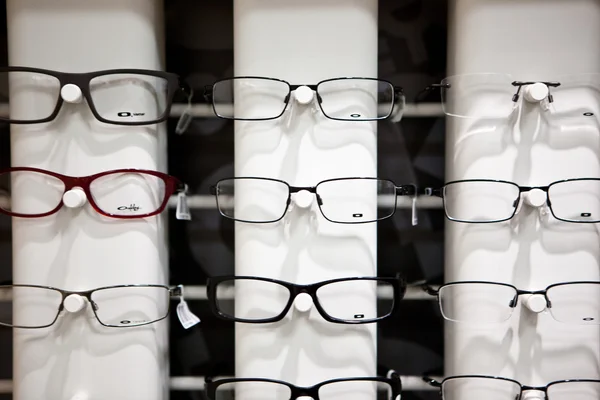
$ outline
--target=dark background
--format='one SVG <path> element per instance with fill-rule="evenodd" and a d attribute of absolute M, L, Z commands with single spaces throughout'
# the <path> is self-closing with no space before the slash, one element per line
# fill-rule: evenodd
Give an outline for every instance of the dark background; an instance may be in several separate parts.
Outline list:
<path fill-rule="evenodd" d="M 409 104 L 426 85 L 444 78 L 446 66 L 446 0 L 380 0 L 379 31 L 379 77 L 404 87 Z M 167 71 L 178 73 L 194 86 L 200 87 L 233 74 L 233 5 L 227 1 L 167 0 L 165 4 Z M 378 354 L 379 374 L 393 368 L 403 375 L 441 374 L 443 362 L 443 325 L 435 301 L 404 301 L 397 316 L 378 324 Z M 420 187 L 443 184 L 444 150 L 444 118 L 406 118 L 399 123 L 381 122 L 378 129 L 378 176 L 399 182 L 416 182 Z M 177 221 L 170 210 L 170 283 L 202 285 L 208 275 L 233 274 L 234 244 L 233 223 L 220 217 L 216 210 L 194 210 L 191 222 Z M 409 282 L 421 279 L 440 279 L 443 271 L 443 210 L 421 210 L 419 225 L 412 228 L 408 211 L 400 210 L 394 217 L 378 224 L 378 271 L 380 276 L 392 276 L 401 270 Z M 169 120 L 169 173 L 188 183 L 193 193 L 208 194 L 208 187 L 220 178 L 233 175 L 233 123 L 215 118 L 196 118 L 184 136 L 174 135 L 176 119 Z M 171 376 L 234 375 L 234 324 L 212 317 L 205 301 L 189 301 L 191 308 L 202 320 L 201 326 L 185 332 L 172 315 L 171 328 Z M 11 280 L 11 238 L 10 217 L 0 215 L 0 281 Z M 12 336 L 10 329 L 0 329 L 0 379 L 12 379 Z M 9 127 L 0 125 L 0 168 L 10 167 Z M 7 66 L 5 1 L 0 1 L 0 59 Z M 439 398 L 435 392 L 404 392 L 404 400 Z M 174 400 L 196 400 L 201 398 L 197 392 L 171 392 Z M 0 395 L 2 400 L 12 397 Z"/>

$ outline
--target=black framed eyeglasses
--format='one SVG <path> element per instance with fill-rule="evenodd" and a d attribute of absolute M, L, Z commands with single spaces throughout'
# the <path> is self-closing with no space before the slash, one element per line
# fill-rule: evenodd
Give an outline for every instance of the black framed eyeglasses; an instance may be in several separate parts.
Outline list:
<path fill-rule="evenodd" d="M 253 398 L 263 398 L 287 400 L 293 400 L 303 397 L 309 397 L 315 400 L 338 400 L 342 398 L 351 398 L 389 400 L 399 400 L 401 395 L 402 383 L 399 375 L 394 371 L 390 371 L 387 377 L 360 377 L 342 378 L 327 380 L 308 387 L 297 386 L 285 381 L 262 378 L 234 378 L 214 380 L 207 378 L 205 388 L 206 396 L 211 400 L 226 400 L 249 396 Z"/>
<path fill-rule="evenodd" d="M 168 118 L 174 95 L 179 89 L 190 95 L 189 87 L 176 74 L 159 71 L 140 69 L 117 69 L 80 73 L 68 73 L 36 68 L 15 66 L 0 68 L 0 81 L 7 90 L 0 92 L 0 97 L 11 106 L 10 117 L 0 116 L 0 120 L 15 124 L 32 124 L 52 121 L 56 118 L 64 102 L 78 103 L 85 98 L 92 113 L 96 119 L 107 124 L 128 125 L 147 125 L 162 122 Z"/>
<path fill-rule="evenodd" d="M 414 226 L 417 222 L 416 207 L 417 186 L 413 184 L 409 184 L 397 186 L 393 181 L 384 179 L 360 177 L 338 178 L 321 181 L 314 186 L 293 186 L 282 180 L 257 177 L 237 177 L 222 179 L 210 188 L 210 193 L 216 196 L 218 209 L 222 216 L 236 221 L 250 223 L 273 223 L 282 219 L 290 207 L 292 195 L 304 191 L 314 194 L 320 211 L 324 218 L 334 223 L 351 224 L 369 223 L 389 218 L 396 212 L 398 196 L 411 196 Z"/>
<path fill-rule="evenodd" d="M 600 178 L 576 178 L 556 181 L 546 186 L 520 186 L 516 183 L 502 180 L 478 179 L 459 180 L 449 182 L 439 189 L 426 188 L 425 193 L 432 196 L 442 197 L 446 217 L 451 221 L 467 223 L 493 223 L 507 221 L 515 216 L 519 208 L 522 193 L 538 190 L 545 192 L 546 196 L 546 204 L 552 214 L 557 220 L 574 223 L 600 223 Z"/>
<path fill-rule="evenodd" d="M 523 90 L 532 85 L 541 84 L 545 86 L 545 94 L 540 102 L 544 110 L 548 111 L 561 117 L 592 117 L 598 112 L 595 106 L 600 100 L 600 74 L 578 74 L 557 76 L 555 81 L 529 81 L 519 80 L 508 74 L 494 73 L 475 73 L 446 77 L 438 84 L 429 85 L 426 90 L 441 89 L 442 104 L 445 114 L 449 116 L 468 118 L 506 118 L 518 107 L 519 101 L 523 96 Z"/>
<path fill-rule="evenodd" d="M 402 88 L 385 80 L 361 77 L 343 77 L 324 80 L 314 84 L 296 85 L 280 79 L 254 76 L 243 76 L 223 79 L 205 87 L 204 94 L 206 101 L 212 104 L 214 112 L 219 118 L 252 121 L 269 120 L 281 117 L 289 104 L 292 92 L 303 86 L 310 88 L 315 92 L 318 104 L 324 116 L 330 119 L 344 121 L 366 121 L 381 120 L 403 111 L 405 100 Z"/>
<path fill-rule="evenodd" d="M 31 329 L 49 327 L 57 321 L 59 316 L 65 309 L 69 311 L 72 303 L 86 305 L 80 301 L 86 299 L 99 323 L 105 327 L 124 328 L 146 325 L 157 322 L 166 318 L 170 310 L 170 300 L 174 297 L 182 298 L 182 290 L 181 286 L 171 288 L 163 285 L 143 284 L 109 286 L 83 291 L 70 291 L 49 286 L 15 284 L 11 285 L 0 285 L 0 300 L 12 300 L 12 304 L 7 301 L 0 302 L 0 326 Z"/>
<path fill-rule="evenodd" d="M 545 302 L 545 308 L 556 321 L 576 325 L 600 325 L 600 281 L 577 281 L 552 284 L 542 290 L 521 290 L 512 285 L 503 283 L 482 281 L 462 281 L 447 283 L 436 289 L 426 284 L 421 285 L 422 289 L 429 294 L 437 297 L 442 316 L 449 321 L 477 324 L 498 324 L 509 320 L 518 303 L 519 296 L 533 295 L 542 296 Z"/>
<path fill-rule="evenodd" d="M 296 284 L 269 278 L 246 276 L 222 276 L 207 278 L 207 295 L 211 309 L 216 316 L 227 320 L 248 323 L 270 323 L 282 320 L 290 310 L 297 296 L 303 293 L 308 294 L 320 315 L 328 322 L 346 324 L 361 324 L 377 322 L 394 314 L 398 304 L 404 296 L 407 287 L 403 278 L 355 277 L 334 279 L 306 285 Z M 377 292 L 385 292 L 391 294 L 392 300 L 377 303 Z M 232 293 L 239 294 L 247 294 L 244 302 L 234 302 Z"/>
<path fill-rule="evenodd" d="M 462 375 L 448 377 L 440 381 L 425 376 L 423 380 L 432 386 L 440 389 L 441 400 L 487 399 L 502 400 L 518 400 L 523 398 L 524 392 L 542 392 L 544 400 L 596 400 L 600 398 L 600 380 L 592 379 L 573 379 L 553 381 L 544 386 L 526 386 L 515 380 L 503 377 L 482 375 Z"/>

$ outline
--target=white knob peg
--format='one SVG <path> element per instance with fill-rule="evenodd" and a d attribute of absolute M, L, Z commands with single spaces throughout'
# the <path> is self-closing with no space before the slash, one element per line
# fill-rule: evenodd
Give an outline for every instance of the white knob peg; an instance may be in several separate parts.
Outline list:
<path fill-rule="evenodd" d="M 529 205 L 533 207 L 540 207 L 546 203 L 547 197 L 546 192 L 540 189 L 534 189 L 526 193 L 525 198 L 525 202 Z"/>
<path fill-rule="evenodd" d="M 61 88 L 61 96 L 64 101 L 68 103 L 79 103 L 82 101 L 83 97 L 81 90 L 77 85 L 71 84 L 67 84 Z"/>
<path fill-rule="evenodd" d="M 294 305 L 297 310 L 304 313 L 305 312 L 309 311 L 312 307 L 313 303 L 312 299 L 309 294 L 305 293 L 300 293 L 296 298 L 294 302 Z"/>
<path fill-rule="evenodd" d="M 64 299 L 63 305 L 64 307 L 68 312 L 75 313 L 83 309 L 86 303 L 84 298 L 81 296 L 77 294 L 72 294 L 68 296 Z"/>
<path fill-rule="evenodd" d="M 87 200 L 87 196 L 81 187 L 76 187 L 68 191 L 63 194 L 63 204 L 70 208 L 78 208 L 83 206 Z"/>
<path fill-rule="evenodd" d="M 313 99 L 314 94 L 313 90 L 308 87 L 309 86 L 300 86 L 294 91 L 296 100 L 299 104 L 309 104 Z"/>
<path fill-rule="evenodd" d="M 534 294 L 530 296 L 529 297 L 525 302 L 525 304 L 529 310 L 535 313 L 539 313 L 545 310 L 547 305 L 547 304 L 546 300 L 544 296 L 540 294 Z"/>
<path fill-rule="evenodd" d="M 533 84 L 525 86 L 524 93 L 524 97 L 526 101 L 534 103 L 539 102 L 545 99 L 549 95 L 549 90 L 547 86 L 543 83 L 538 82 Z"/>
<path fill-rule="evenodd" d="M 305 190 L 300 191 L 294 195 L 294 202 L 298 207 L 303 208 L 308 208 L 311 206 L 315 196 L 314 194 L 309 192 Z"/>

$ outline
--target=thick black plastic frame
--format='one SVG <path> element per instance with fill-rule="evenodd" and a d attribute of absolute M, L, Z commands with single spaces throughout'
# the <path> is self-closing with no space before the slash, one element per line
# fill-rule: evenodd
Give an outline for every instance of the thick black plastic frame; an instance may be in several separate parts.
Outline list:
<path fill-rule="evenodd" d="M 141 324 L 127 325 L 111 325 L 103 323 L 98 316 L 92 297 L 94 292 L 110 289 L 121 288 L 149 287 L 164 288 L 167 292 L 170 298 L 182 296 L 181 287 L 169 287 L 164 285 L 152 284 L 139 284 L 117 285 L 101 287 L 84 291 L 69 291 L 50 286 L 22 284 L 13 284 L 11 285 L 0 285 L 0 289 L 19 287 L 25 287 L 43 289 L 55 291 L 60 293 L 62 297 L 61 302 L 54 319 L 51 323 L 41 326 L 25 326 L 13 325 L 0 322 L 0 326 L 22 329 L 40 329 L 52 326 L 58 319 L 64 308 L 64 300 L 70 295 L 78 295 L 87 299 L 91 306 L 97 321 L 103 326 L 113 328 L 132 328 L 151 324 L 165 319 L 170 313 L 170 301 L 166 315 L 158 319 Z"/>
<path fill-rule="evenodd" d="M 225 384 L 247 382 L 262 382 L 283 385 L 289 388 L 291 393 L 290 400 L 294 400 L 304 396 L 310 397 L 315 400 L 319 400 L 319 389 L 327 384 L 348 382 L 367 381 L 378 382 L 388 384 L 391 394 L 390 400 L 394 400 L 400 396 L 402 391 L 402 383 L 399 375 L 394 372 L 389 378 L 379 377 L 363 377 L 341 378 L 333 379 L 324 381 L 309 387 L 302 387 L 291 384 L 285 381 L 263 378 L 233 378 L 214 380 L 208 377 L 205 381 L 205 392 L 209 400 L 217 400 L 216 394 L 218 387 Z"/>
<path fill-rule="evenodd" d="M 427 188 L 426 193 L 430 195 L 442 198 L 443 203 L 444 213 L 447 219 L 454 222 L 474 224 L 478 224 L 497 223 L 507 221 L 513 218 L 516 214 L 519 205 L 521 201 L 521 194 L 536 189 L 543 190 L 546 194 L 546 203 L 554 218 L 560 221 L 571 223 L 581 223 L 585 224 L 596 223 L 600 223 L 600 220 L 588 221 L 577 221 L 560 218 L 556 216 L 552 207 L 549 191 L 551 187 L 563 183 L 586 181 L 595 181 L 600 182 L 600 178 L 574 178 L 555 181 L 545 186 L 520 186 L 513 182 L 503 180 L 481 179 L 475 179 L 457 180 L 448 182 L 441 188 L 435 189 Z M 515 200 L 513 213 L 507 218 L 497 220 L 485 221 L 470 221 L 451 218 L 448 214 L 445 198 L 445 190 L 449 185 L 470 182 L 476 182 L 499 183 L 512 185 L 518 189 L 518 194 Z"/>
<path fill-rule="evenodd" d="M 406 283 L 404 279 L 399 276 L 395 278 L 375 277 L 351 277 L 328 280 L 306 285 L 296 284 L 270 278 L 251 276 L 219 276 L 219 277 L 207 277 L 207 294 L 211 311 L 218 317 L 229 321 L 260 324 L 280 321 L 286 316 L 293 304 L 295 299 L 299 294 L 304 293 L 308 294 L 312 299 L 314 305 L 319 313 L 326 321 L 334 323 L 355 325 L 360 324 L 374 323 L 390 317 L 396 313 L 398 303 L 403 299 L 406 289 Z M 384 316 L 366 320 L 344 320 L 330 316 L 323 308 L 319 302 L 317 294 L 318 289 L 329 284 L 340 282 L 356 281 L 359 280 L 381 281 L 392 285 L 393 289 L 393 303 L 390 312 Z M 282 312 L 275 317 L 262 319 L 249 319 L 237 318 L 223 313 L 219 308 L 217 302 L 217 288 L 220 283 L 230 280 L 254 280 L 278 284 L 286 288 L 290 294 L 288 301 Z"/>
<path fill-rule="evenodd" d="M 404 97 L 403 87 L 397 86 L 386 80 L 369 77 L 344 77 L 332 78 L 320 81 L 316 84 L 291 84 L 284 80 L 275 78 L 256 76 L 237 76 L 218 80 L 211 85 L 206 85 L 204 89 L 204 97 L 207 102 L 211 103 L 214 114 L 218 117 L 224 119 L 244 121 L 264 121 L 278 119 L 283 115 L 289 104 L 291 96 L 291 92 L 302 86 L 306 86 L 315 91 L 321 111 L 325 117 L 332 120 L 343 121 L 363 122 L 383 120 L 387 119 L 393 115 L 395 106 L 402 97 Z M 265 118 L 234 118 L 221 115 L 217 112 L 213 99 L 214 86 L 222 82 L 238 79 L 258 79 L 269 80 L 284 83 L 288 88 L 288 92 L 284 100 L 284 106 L 280 114 L 276 116 Z M 349 80 L 349 79 L 378 81 L 388 84 L 392 88 L 393 102 L 387 115 L 382 117 L 374 118 L 357 119 L 343 118 L 335 118 L 328 115 L 324 111 L 321 103 L 321 99 L 318 88 L 321 84 L 338 80 Z"/>
<path fill-rule="evenodd" d="M 68 84 L 73 84 L 79 87 L 92 113 L 96 119 L 104 123 L 116 125 L 125 125 L 132 126 L 151 125 L 168 120 L 174 95 L 180 89 L 187 93 L 188 87 L 177 74 L 160 71 L 140 69 L 116 69 L 97 71 L 85 73 L 67 73 L 44 69 L 18 66 L 0 67 L 0 72 L 28 72 L 48 75 L 57 78 L 61 88 Z M 158 118 L 153 120 L 133 122 L 108 120 L 102 117 L 98 112 L 94 105 L 90 89 L 90 83 L 92 79 L 101 76 L 113 74 L 134 74 L 158 77 L 167 80 L 168 84 L 167 95 L 164 113 Z M 34 124 L 48 122 L 54 120 L 57 116 L 64 102 L 59 92 L 56 105 L 54 110 L 50 116 L 46 118 L 33 120 L 15 120 L 8 118 L 0 117 L 0 121 L 7 122 L 13 124 Z"/>
<path fill-rule="evenodd" d="M 353 225 L 360 224 L 371 223 L 391 218 L 395 213 L 397 209 L 397 196 L 406 195 L 416 195 L 417 191 L 417 186 L 413 184 L 406 184 L 398 186 L 391 180 L 383 178 L 369 177 L 356 177 L 334 178 L 321 181 L 314 186 L 300 187 L 302 186 L 292 186 L 285 181 L 273 178 L 257 177 L 232 177 L 221 179 L 215 184 L 210 186 L 210 194 L 215 196 L 218 211 L 223 217 L 240 222 L 258 224 L 274 223 L 283 219 L 288 210 L 291 203 L 291 194 L 305 190 L 314 194 L 317 198 L 317 203 L 322 216 L 328 221 L 333 223 Z M 388 216 L 374 220 L 353 222 L 344 222 L 331 220 L 325 215 L 321 207 L 322 203 L 318 192 L 318 188 L 321 184 L 334 181 L 351 180 L 358 180 L 356 179 L 385 181 L 390 183 L 395 187 L 396 193 L 396 200 L 392 212 Z M 286 202 L 286 206 L 281 216 L 277 219 L 266 221 L 255 221 L 233 218 L 225 214 L 221 209 L 218 198 L 217 190 L 219 183 L 231 180 L 264 180 L 282 183 L 288 187 L 288 196 Z"/>
<path fill-rule="evenodd" d="M 570 379 L 553 381 L 544 386 L 531 386 L 523 385 L 516 380 L 508 378 L 488 375 L 457 375 L 455 376 L 451 376 L 444 378 L 441 382 L 429 377 L 423 377 L 422 379 L 431 386 L 439 388 L 440 399 L 444 400 L 443 393 L 443 386 L 448 381 L 460 379 L 493 379 L 516 383 L 520 388 L 520 393 L 518 399 L 522 399 L 523 393 L 525 391 L 534 390 L 543 392 L 546 400 L 553 400 L 548 397 L 548 389 L 552 386 L 564 383 L 575 383 L 579 382 L 584 383 L 600 383 L 600 380 L 594 379 Z"/>

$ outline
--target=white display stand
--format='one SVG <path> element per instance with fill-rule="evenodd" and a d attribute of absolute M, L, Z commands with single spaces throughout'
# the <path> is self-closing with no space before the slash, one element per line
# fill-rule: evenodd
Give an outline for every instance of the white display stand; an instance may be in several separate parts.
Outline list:
<path fill-rule="evenodd" d="M 507 73 L 522 81 L 553 81 L 560 74 L 600 72 L 600 4 L 597 0 L 561 1 L 452 0 L 450 6 L 449 75 L 488 72 Z M 522 289 L 538 290 L 556 282 L 579 280 L 599 280 L 598 226 L 593 224 L 571 224 L 540 216 L 537 208 L 524 205 L 512 222 L 493 224 L 466 224 L 446 222 L 446 281 L 473 280 L 508 282 Z M 540 106 L 525 102 L 521 119 L 477 120 L 448 117 L 446 180 L 481 178 L 510 180 L 522 185 L 541 186 L 565 178 L 600 176 L 598 124 L 579 125 L 557 119 L 551 127 L 539 122 Z M 557 379 L 580 378 L 598 378 L 599 350 L 599 328 L 575 326 L 555 322 L 549 314 L 535 314 L 524 307 L 526 297 L 522 297 L 509 323 L 492 327 L 480 327 L 446 322 L 446 341 L 445 374 L 487 374 L 515 378 L 527 385 L 542 385 Z"/>
<path fill-rule="evenodd" d="M 234 59 L 236 76 L 252 75 L 284 79 L 293 84 L 314 84 L 323 79 L 347 76 L 377 77 L 377 1 L 317 0 L 234 0 Z M 235 176 L 259 176 L 283 179 L 296 186 L 313 186 L 321 180 L 336 177 L 377 176 L 377 148 L 376 123 L 331 121 L 325 118 L 314 101 L 307 105 L 298 104 L 293 95 L 287 111 L 280 119 L 261 122 L 235 121 Z M 308 204 L 300 205 L 296 202 L 303 196 L 292 195 L 292 208 L 281 222 L 265 225 L 236 223 L 235 244 L 236 274 L 272 277 L 298 283 L 310 283 L 338 277 L 376 275 L 376 224 L 344 225 L 328 222 L 319 214 L 314 196 L 307 196 Z M 260 325 L 236 324 L 236 377 L 276 377 L 300 385 L 309 385 L 335 377 L 372 376 L 376 374 L 376 324 L 350 326 L 329 323 L 322 319 L 314 308 L 304 314 L 294 307 L 281 323 Z M 251 294 L 237 292 L 236 305 L 250 300 Z M 348 307 L 356 306 L 350 301 Z"/>
<path fill-rule="evenodd" d="M 96 321 L 89 306 L 75 316 L 65 312 L 53 327 L 39 330 L 14 329 L 14 400 L 69 399 L 157 400 L 168 398 L 168 358 L 167 321 L 130 329 L 105 328 Z M 71 290 L 81 290 L 115 284 L 146 283 L 166 284 L 168 280 L 165 216 L 129 221 L 103 218 L 87 204 L 81 209 L 64 209 L 54 216 L 40 219 L 13 219 L 13 282 L 49 285 Z M 7 6 L 10 65 L 45 68 L 67 72 L 85 72 L 116 68 L 139 68 L 160 70 L 164 67 L 163 52 L 162 0 L 113 0 L 77 1 L 9 0 Z M 166 141 L 164 124 L 138 127 L 104 125 L 95 120 L 85 103 L 65 104 L 57 119 L 49 124 L 11 126 L 12 165 L 39 167 L 74 176 L 80 176 L 117 168 L 144 168 L 164 171 L 166 167 Z"/>

